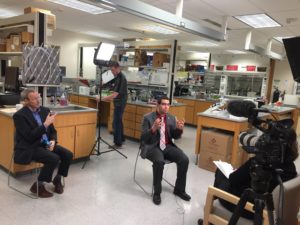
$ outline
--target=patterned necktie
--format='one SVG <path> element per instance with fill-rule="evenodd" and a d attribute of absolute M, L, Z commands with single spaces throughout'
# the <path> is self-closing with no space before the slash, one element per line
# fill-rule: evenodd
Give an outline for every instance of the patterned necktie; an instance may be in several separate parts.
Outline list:
<path fill-rule="evenodd" d="M 160 149 L 163 150 L 166 148 L 165 139 L 165 126 L 164 117 L 161 117 L 161 121 L 160 134 Z"/>

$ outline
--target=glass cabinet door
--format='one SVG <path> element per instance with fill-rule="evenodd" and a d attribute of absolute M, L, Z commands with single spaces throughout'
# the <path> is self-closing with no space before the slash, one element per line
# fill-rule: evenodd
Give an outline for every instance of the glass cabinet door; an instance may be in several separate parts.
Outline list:
<path fill-rule="evenodd" d="M 227 95 L 244 96 L 253 97 L 257 97 L 261 96 L 261 92 L 263 81 L 263 77 L 254 75 L 228 75 L 227 94 Z"/>

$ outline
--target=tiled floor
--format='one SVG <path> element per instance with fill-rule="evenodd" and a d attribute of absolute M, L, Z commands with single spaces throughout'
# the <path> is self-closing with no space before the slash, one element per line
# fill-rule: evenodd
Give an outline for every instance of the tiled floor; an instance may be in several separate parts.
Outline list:
<path fill-rule="evenodd" d="M 134 141 L 127 140 L 122 152 L 128 156 L 127 160 L 115 151 L 92 157 L 87 163 L 84 169 L 81 169 L 83 162 L 72 164 L 69 176 L 66 180 L 65 192 L 61 195 L 55 194 L 53 198 L 33 200 L 12 190 L 7 187 L 7 174 L 0 169 L 0 225 L 103 225 L 156 225 L 197 224 L 197 219 L 203 216 L 203 205 L 205 201 L 207 186 L 213 183 L 213 173 L 198 168 L 195 164 L 194 146 L 195 142 L 196 128 L 186 127 L 182 139 L 176 143 L 186 152 L 190 159 L 187 184 L 187 191 L 192 197 L 191 202 L 186 202 L 174 196 L 172 188 L 167 184 L 163 182 L 162 203 L 159 207 L 153 204 L 151 198 L 144 193 L 133 181 L 133 170 L 139 144 Z M 140 182 L 151 191 L 152 173 L 152 167 L 150 162 L 140 158 L 137 175 Z M 24 187 L 24 191 L 28 191 L 34 177 L 28 174 L 18 178 L 17 185 Z M 165 168 L 164 175 L 168 180 L 174 183 L 176 175 L 176 164 L 170 164 Z M 101 136 L 110 143 L 112 136 L 103 129 Z M 107 146 L 101 142 L 101 151 L 107 150 Z M 48 185 L 50 190 L 53 185 Z"/>

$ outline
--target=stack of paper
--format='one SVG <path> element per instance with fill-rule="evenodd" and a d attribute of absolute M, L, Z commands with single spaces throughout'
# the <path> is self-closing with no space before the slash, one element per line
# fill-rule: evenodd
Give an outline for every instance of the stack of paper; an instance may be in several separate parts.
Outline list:
<path fill-rule="evenodd" d="M 234 170 L 234 169 L 231 164 L 218 160 L 220 161 L 213 161 L 214 163 L 221 172 L 228 178 L 229 178 L 229 176 Z"/>

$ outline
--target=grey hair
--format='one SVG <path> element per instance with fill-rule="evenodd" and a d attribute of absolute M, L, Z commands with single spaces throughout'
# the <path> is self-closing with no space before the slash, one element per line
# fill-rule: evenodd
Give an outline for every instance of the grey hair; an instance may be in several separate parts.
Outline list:
<path fill-rule="evenodd" d="M 26 89 L 22 91 L 20 96 L 20 100 L 23 101 L 26 99 L 28 99 L 29 94 L 35 92 L 35 90 L 31 89 Z"/>

